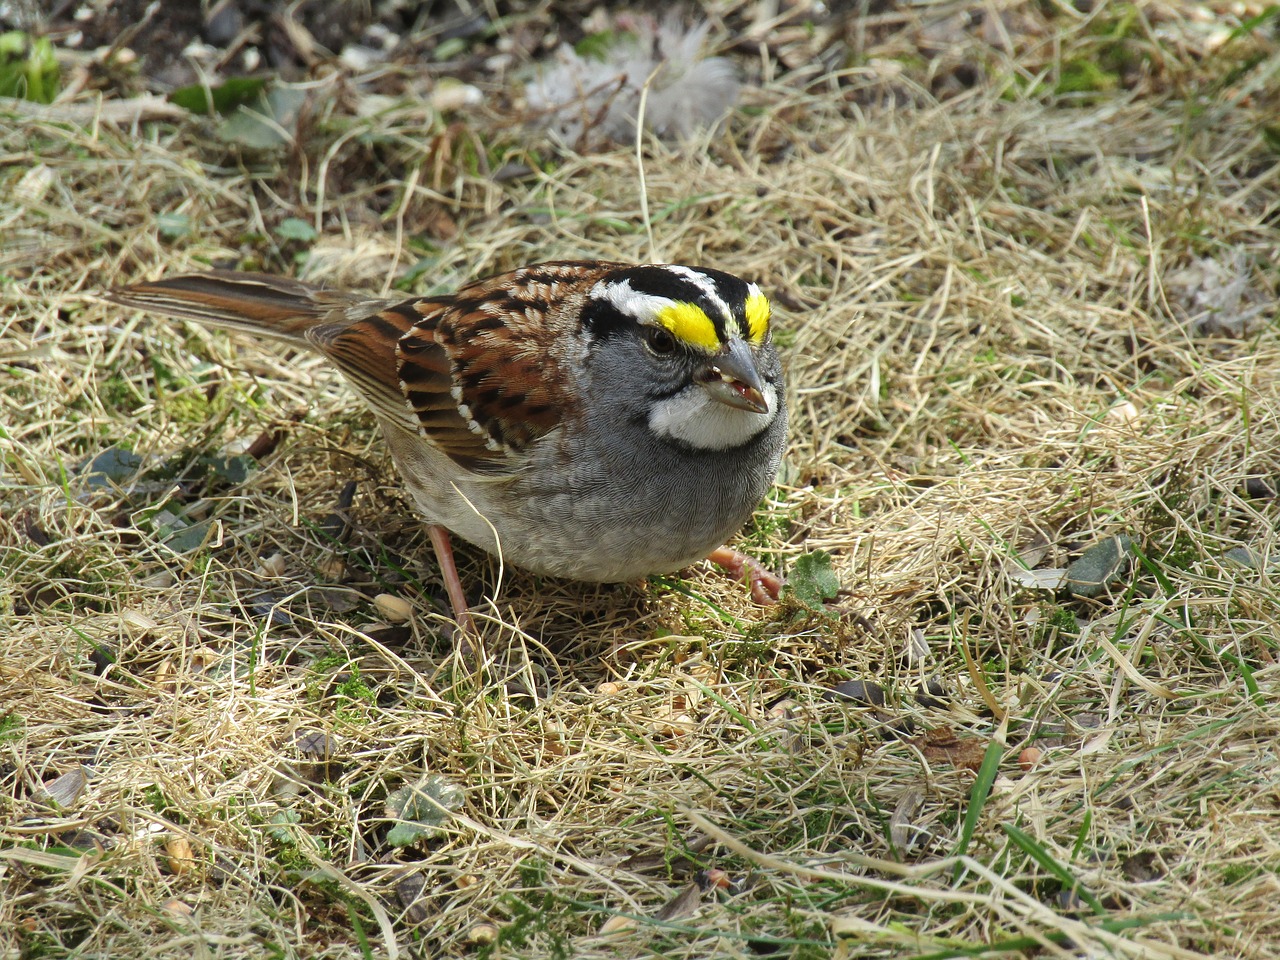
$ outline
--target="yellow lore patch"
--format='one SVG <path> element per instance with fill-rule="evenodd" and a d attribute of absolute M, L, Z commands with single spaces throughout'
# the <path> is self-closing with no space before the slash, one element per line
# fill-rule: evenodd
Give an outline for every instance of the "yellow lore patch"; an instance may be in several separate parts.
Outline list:
<path fill-rule="evenodd" d="M 708 352 L 716 352 L 722 347 L 713 323 L 701 307 L 691 303 L 677 302 L 663 308 L 658 313 L 657 318 L 660 324 L 678 340 Z"/>
<path fill-rule="evenodd" d="M 748 326 L 749 340 L 754 344 L 762 343 L 767 335 L 771 311 L 771 306 L 768 300 L 763 294 L 756 292 L 748 296 L 745 302 L 744 311 Z"/>

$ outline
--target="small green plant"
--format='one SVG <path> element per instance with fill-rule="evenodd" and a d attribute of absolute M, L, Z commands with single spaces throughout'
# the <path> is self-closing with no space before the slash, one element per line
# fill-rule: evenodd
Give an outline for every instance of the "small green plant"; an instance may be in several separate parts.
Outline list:
<path fill-rule="evenodd" d="M 1074 612 L 1065 607 L 1055 605 L 1050 608 L 1040 627 L 1042 638 L 1046 638 L 1055 634 L 1073 637 L 1079 634 L 1079 624 Z"/>
<path fill-rule="evenodd" d="M 0 715 L 0 743 L 7 743 L 21 739 L 24 722 L 23 718 L 15 712 L 10 711 Z"/>
<path fill-rule="evenodd" d="M 321 657 L 312 663 L 307 681 L 308 695 L 314 700 L 333 698 L 335 717 L 352 722 L 365 722 L 368 718 L 369 708 L 376 704 L 377 692 L 363 679 L 359 666 L 344 656 L 334 654 Z"/>
<path fill-rule="evenodd" d="M 159 785 L 153 783 L 142 790 L 142 799 L 151 810 L 157 814 L 173 820 L 178 823 L 184 823 L 185 819 L 178 812 L 174 804 L 167 796 Z"/>
<path fill-rule="evenodd" d="M 1057 93 L 1062 95 L 1077 94 L 1093 94 L 1115 90 L 1121 82 L 1117 74 L 1104 69 L 1092 60 L 1081 59 L 1062 64 L 1056 89 Z"/>
<path fill-rule="evenodd" d="M 430 775 L 415 784 L 402 787 L 392 793 L 387 801 L 388 812 L 395 817 L 396 823 L 387 834 L 387 841 L 393 846 L 402 847 L 412 845 L 420 840 L 436 836 L 453 811 L 462 804 L 462 791 L 440 775 Z"/>
<path fill-rule="evenodd" d="M 553 960 L 565 960 L 576 955 L 565 933 L 551 928 L 551 920 L 564 914 L 566 904 L 559 900 L 548 880 L 546 866 L 538 861 L 524 861 L 518 867 L 519 889 L 510 893 L 502 899 L 502 906 L 509 916 L 508 922 L 501 927 L 495 946 L 504 946 L 518 949 L 537 942 L 541 955 Z"/>
<path fill-rule="evenodd" d="M 35 38 L 19 30 L 0 34 L 0 96 L 14 97 L 42 103 L 51 103 L 58 90 L 59 69 L 53 46 L 49 38 Z"/>
<path fill-rule="evenodd" d="M 840 589 L 840 582 L 833 568 L 831 555 L 824 551 L 819 550 L 802 555 L 792 565 L 788 586 L 790 593 L 805 605 L 817 608 L 825 602 L 835 599 Z"/>
<path fill-rule="evenodd" d="M 765 500 L 752 516 L 751 525 L 744 535 L 750 544 L 757 547 L 768 547 L 781 537 L 785 536 L 791 525 L 791 519 L 786 505 L 787 493 L 781 488 L 775 486 L 766 496 Z"/>

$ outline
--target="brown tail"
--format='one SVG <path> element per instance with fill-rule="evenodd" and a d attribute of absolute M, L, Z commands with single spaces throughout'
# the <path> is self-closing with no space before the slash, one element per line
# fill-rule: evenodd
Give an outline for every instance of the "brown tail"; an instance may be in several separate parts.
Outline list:
<path fill-rule="evenodd" d="M 295 280 L 263 274 L 231 271 L 213 271 L 203 274 L 182 275 L 114 289 L 103 294 L 104 299 L 122 305 L 163 315 L 284 340 L 300 346 L 314 346 L 330 337 L 349 325 L 358 306 L 375 309 L 378 303 L 366 297 L 321 289 Z"/>

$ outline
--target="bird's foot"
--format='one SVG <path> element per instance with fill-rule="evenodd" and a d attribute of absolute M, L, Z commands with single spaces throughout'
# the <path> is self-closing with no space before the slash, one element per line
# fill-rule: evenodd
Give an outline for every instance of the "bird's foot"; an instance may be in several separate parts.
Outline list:
<path fill-rule="evenodd" d="M 710 561 L 725 570 L 733 579 L 749 582 L 752 600 L 761 605 L 770 605 L 778 602 L 785 582 L 781 577 L 769 570 L 757 560 L 739 551 L 723 546 L 713 551 L 708 557 Z"/>

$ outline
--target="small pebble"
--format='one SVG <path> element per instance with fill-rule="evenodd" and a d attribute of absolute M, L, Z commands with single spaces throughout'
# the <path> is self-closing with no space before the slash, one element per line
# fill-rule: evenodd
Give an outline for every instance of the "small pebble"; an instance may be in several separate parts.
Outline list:
<path fill-rule="evenodd" d="M 620 916 L 612 916 L 601 925 L 599 936 L 611 936 L 634 931 L 636 927 L 636 921 L 630 917 Z"/>
<path fill-rule="evenodd" d="M 195 859 L 190 842 L 184 837 L 176 837 L 165 843 L 164 848 L 168 858 L 168 865 L 172 873 L 179 875 L 191 873 L 195 868 Z"/>
<path fill-rule="evenodd" d="M 1028 747 L 1020 752 L 1018 763 L 1024 771 L 1029 771 L 1039 762 L 1043 755 L 1043 751 L 1037 747 Z"/>
<path fill-rule="evenodd" d="M 1122 859 L 1121 866 L 1124 875 L 1131 881 L 1145 883 L 1161 879 L 1165 874 L 1165 868 L 1155 853 L 1149 852 L 1141 852 Z"/>
<path fill-rule="evenodd" d="M 158 688 L 164 692 L 171 693 L 176 690 L 176 670 L 172 658 L 166 658 L 156 668 L 154 680 Z"/>
<path fill-rule="evenodd" d="M 621 686 L 615 682 L 609 681 L 604 681 L 597 688 L 597 695 L 604 697 L 614 697 L 621 693 Z"/>
<path fill-rule="evenodd" d="M 483 922 L 475 925 L 467 932 L 467 942 L 473 945 L 484 946 L 495 942 L 499 933 L 498 928 L 492 923 Z"/>
<path fill-rule="evenodd" d="M 443 84 L 434 90 L 430 96 L 430 104 L 436 110 L 441 112 L 455 110 L 468 106 L 476 105 L 483 101 L 483 95 L 478 88 L 467 84 Z"/>
<path fill-rule="evenodd" d="M 153 589 L 166 589 L 174 585 L 175 578 L 172 572 L 168 570 L 162 570 L 141 580 L 141 585 Z"/>
<path fill-rule="evenodd" d="M 161 911 L 172 917 L 182 919 L 186 919 L 192 917 L 195 913 L 194 908 L 185 902 L 176 898 L 166 901 L 161 907 Z"/>
<path fill-rule="evenodd" d="M 693 718 L 687 713 L 681 712 L 659 721 L 656 727 L 656 732 L 663 736 L 676 737 L 687 735 L 693 728 Z"/>
<path fill-rule="evenodd" d="M 1124 424 L 1129 423 L 1137 419 L 1139 415 L 1138 408 L 1131 402 L 1126 400 L 1117 403 L 1111 407 L 1107 414 L 1108 419 Z"/>
<path fill-rule="evenodd" d="M 270 577 L 284 577 L 286 570 L 286 561 L 282 553 L 276 552 L 262 560 L 260 567 L 260 573 L 265 576 Z"/>
<path fill-rule="evenodd" d="M 1276 496 L 1277 485 L 1274 481 L 1270 482 L 1260 477 L 1248 477 L 1245 481 L 1245 490 L 1246 496 L 1256 499 L 1272 498 Z"/>
<path fill-rule="evenodd" d="M 11 188 L 13 192 L 9 194 L 22 206 L 32 206 L 44 199 L 46 194 L 58 179 L 58 175 L 53 172 L 43 164 L 38 164 L 27 171 L 19 181 Z"/>
<path fill-rule="evenodd" d="M 406 917 L 416 917 L 415 923 L 426 919 L 427 914 L 419 897 L 425 886 L 425 882 L 420 872 L 404 876 L 395 883 L 395 891 L 397 899 L 401 905 L 406 908 Z"/>
<path fill-rule="evenodd" d="M 946 688 L 937 679 L 928 679 L 923 689 L 916 692 L 914 698 L 920 706 L 928 708 L 944 708 L 948 705 L 946 699 L 947 693 Z"/>
<path fill-rule="evenodd" d="M 337 753 L 337 743 L 333 738 L 323 731 L 300 729 L 294 732 L 294 742 L 300 754 L 309 759 L 322 759 L 327 761 Z"/>
<path fill-rule="evenodd" d="M 834 700 L 843 700 L 873 706 L 883 706 L 887 700 L 884 690 L 880 685 L 873 682 L 855 679 L 842 682 L 823 694 L 825 699 Z"/>
<path fill-rule="evenodd" d="M 413 614 L 413 607 L 408 601 L 401 597 L 393 594 L 385 593 L 377 595 L 374 599 L 374 604 L 380 614 L 391 623 L 403 623 L 409 621 Z"/>

